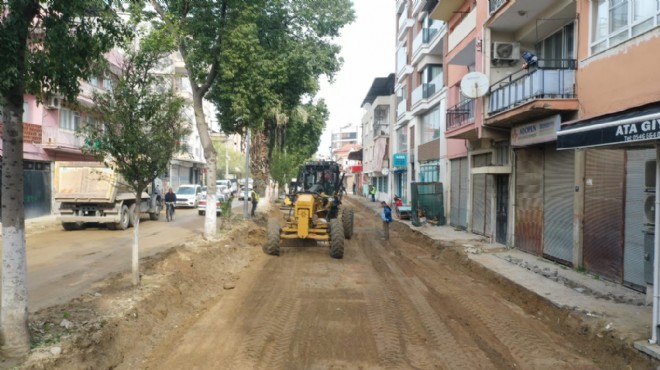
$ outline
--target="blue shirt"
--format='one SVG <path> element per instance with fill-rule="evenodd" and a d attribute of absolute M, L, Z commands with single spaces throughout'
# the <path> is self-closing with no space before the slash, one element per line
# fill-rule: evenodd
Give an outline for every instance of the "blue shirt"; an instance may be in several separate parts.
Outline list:
<path fill-rule="evenodd" d="M 384 221 L 388 223 L 392 222 L 392 216 L 391 209 L 389 206 L 385 206 L 383 209 L 383 211 L 381 216 L 383 220 Z"/>

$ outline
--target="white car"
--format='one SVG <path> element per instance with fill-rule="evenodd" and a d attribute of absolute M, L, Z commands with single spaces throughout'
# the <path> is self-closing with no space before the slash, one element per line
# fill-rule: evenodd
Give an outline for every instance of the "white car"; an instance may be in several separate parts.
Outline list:
<path fill-rule="evenodd" d="M 218 215 L 222 214 L 221 205 L 221 203 L 226 201 L 225 195 L 223 194 L 217 194 L 216 199 L 216 214 Z M 199 203 L 197 208 L 198 210 L 198 214 L 201 215 L 205 215 L 206 211 L 206 197 L 204 196 L 203 198 L 199 200 Z"/>
<path fill-rule="evenodd" d="M 184 185 L 180 185 L 175 193 L 177 199 L 175 207 L 189 207 L 194 208 L 198 206 L 201 193 L 202 193 L 202 189 L 201 185 L 191 184 Z"/>

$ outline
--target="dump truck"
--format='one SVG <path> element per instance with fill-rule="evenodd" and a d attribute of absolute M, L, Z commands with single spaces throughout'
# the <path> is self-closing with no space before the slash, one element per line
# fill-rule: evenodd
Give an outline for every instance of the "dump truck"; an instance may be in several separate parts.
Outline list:
<path fill-rule="evenodd" d="M 101 163 L 91 162 L 57 162 L 55 170 L 55 182 L 57 186 L 54 201 L 59 204 L 58 213 L 58 219 L 65 230 L 75 230 L 82 229 L 86 223 L 101 223 L 113 230 L 123 230 L 135 224 L 134 211 L 137 206 L 140 213 L 149 214 L 150 220 L 158 220 L 163 206 L 162 185 L 158 178 L 142 193 L 140 202 L 136 205 L 136 196 L 121 176 L 117 172 Z"/>

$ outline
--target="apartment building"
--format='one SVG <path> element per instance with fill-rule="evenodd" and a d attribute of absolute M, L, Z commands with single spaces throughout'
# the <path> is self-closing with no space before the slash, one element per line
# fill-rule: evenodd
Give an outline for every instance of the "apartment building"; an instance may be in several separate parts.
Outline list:
<path fill-rule="evenodd" d="M 397 18 L 397 38 L 395 94 L 397 99 L 396 124 L 392 131 L 391 160 L 391 173 L 393 193 L 387 201 L 391 201 L 394 195 L 400 196 L 406 204 L 412 200 L 412 183 L 446 183 L 449 178 L 448 143 L 444 134 L 446 127 L 445 115 L 447 104 L 447 88 L 444 58 L 446 49 L 446 23 L 432 18 L 430 14 L 439 2 L 435 0 L 401 1 L 396 2 Z M 447 189 L 444 195 L 437 194 L 446 198 L 449 193 Z"/>
<path fill-rule="evenodd" d="M 654 73 L 653 62 L 660 49 L 660 3 L 650 0 L 593 0 L 540 2 L 532 0 L 441 0 L 430 12 L 431 18 L 447 22 L 447 47 L 444 62 L 448 89 L 446 118 L 447 156 L 450 160 L 449 203 L 450 223 L 504 244 L 571 266 L 584 268 L 607 279 L 644 291 L 653 279 L 652 260 L 643 258 L 653 252 L 655 221 L 654 212 L 657 133 L 660 129 L 660 74 Z M 468 72 L 478 72 L 486 77 L 488 86 L 483 95 L 471 99 L 461 88 L 461 81 Z M 536 57 L 526 67 L 527 52 Z"/>
<path fill-rule="evenodd" d="M 395 75 L 391 74 L 386 77 L 375 78 L 369 90 L 362 103 L 362 107 L 365 111 L 362 120 L 362 180 L 357 182 L 363 185 L 362 193 L 366 195 L 369 184 L 376 188 L 376 199 L 390 202 L 391 195 L 390 172 L 390 131 L 394 124 L 396 108 L 396 99 L 394 93 Z"/>

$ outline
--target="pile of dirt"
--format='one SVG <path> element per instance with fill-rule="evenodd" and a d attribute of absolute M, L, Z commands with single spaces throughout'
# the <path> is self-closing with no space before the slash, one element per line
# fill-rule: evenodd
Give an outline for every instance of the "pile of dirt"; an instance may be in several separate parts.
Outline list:
<path fill-rule="evenodd" d="M 220 299 L 225 289 L 233 289 L 238 283 L 238 275 L 261 252 L 260 247 L 264 239 L 264 219 L 253 221 L 234 220 L 230 230 L 226 231 L 215 241 L 205 241 L 201 237 L 157 255 L 141 261 L 141 285 L 137 287 L 132 286 L 130 273 L 119 274 L 110 278 L 92 292 L 73 300 L 67 304 L 48 308 L 31 315 L 29 324 L 34 348 L 19 368 L 23 369 L 90 368 L 137 368 L 143 353 L 148 353 L 154 342 L 202 312 L 208 303 Z"/>

